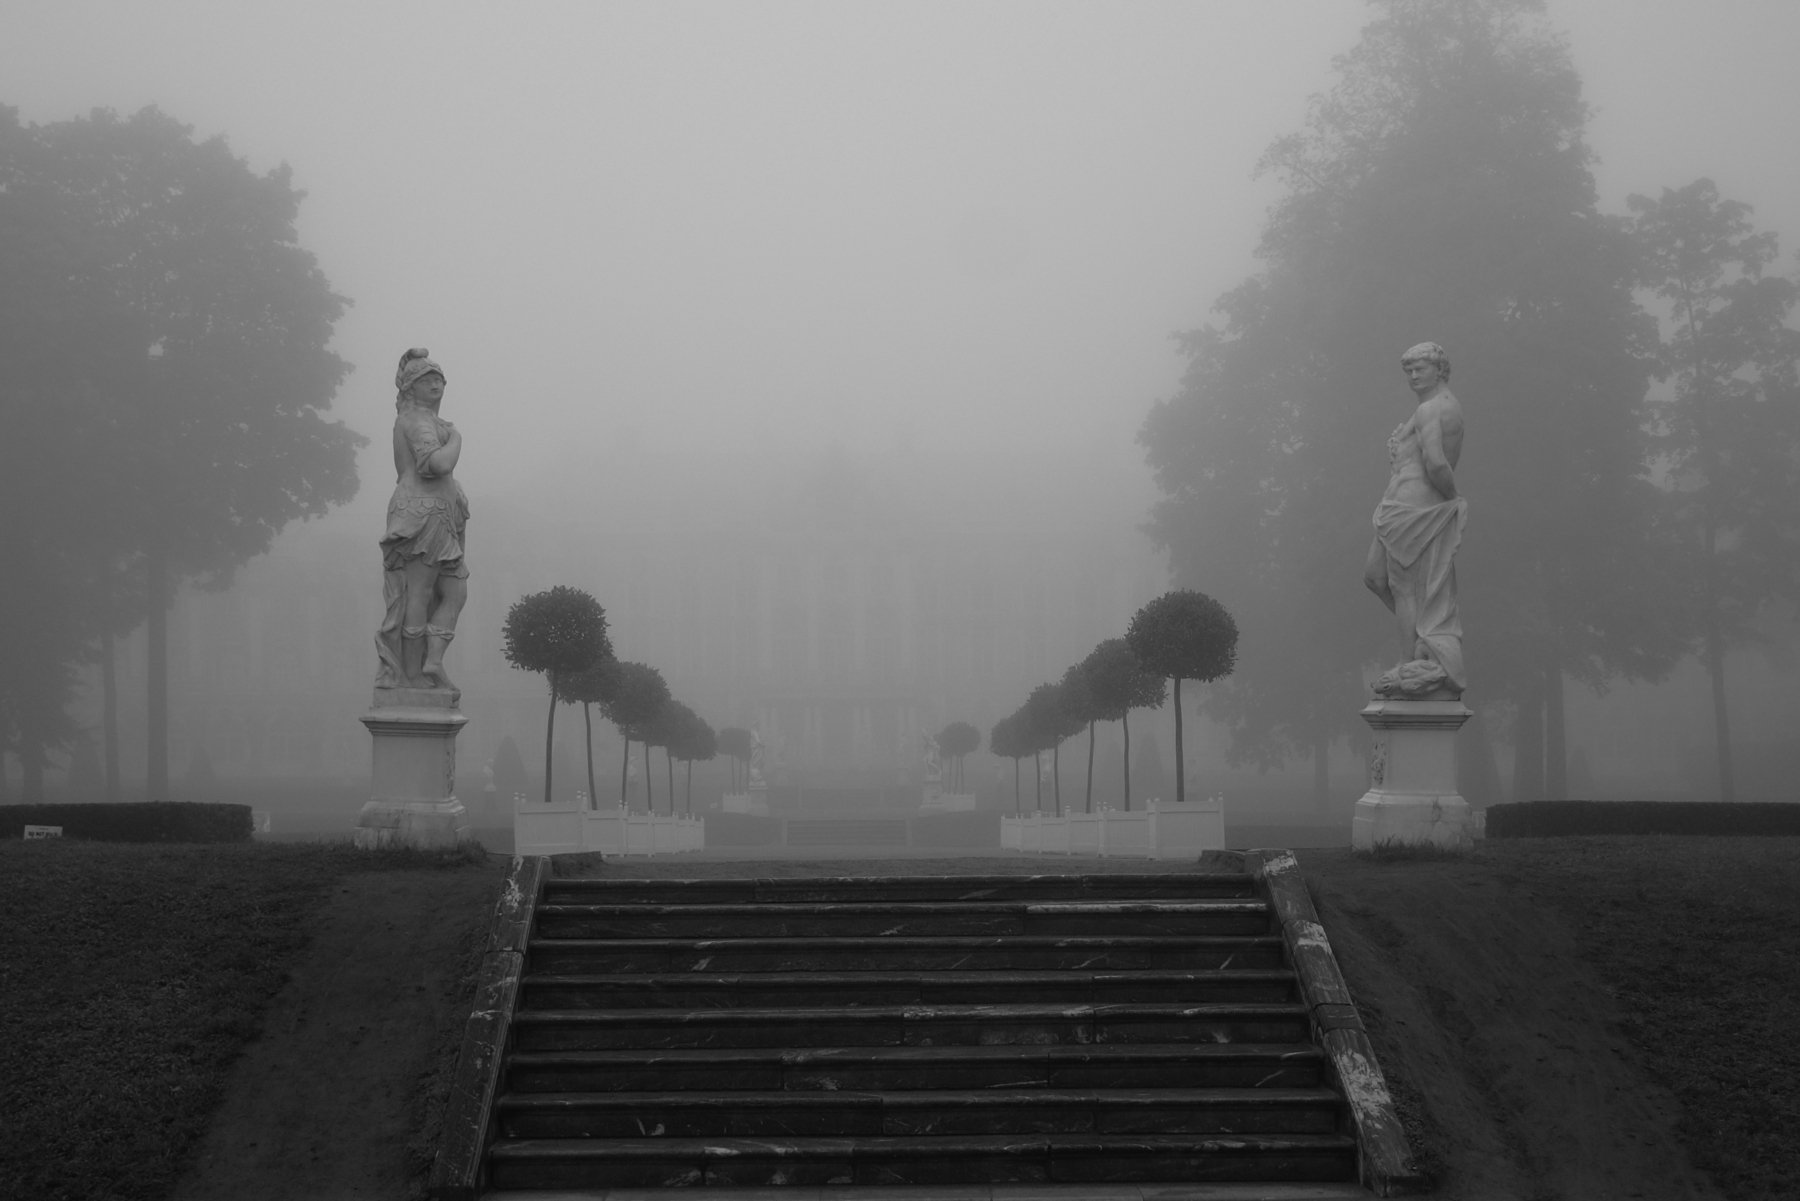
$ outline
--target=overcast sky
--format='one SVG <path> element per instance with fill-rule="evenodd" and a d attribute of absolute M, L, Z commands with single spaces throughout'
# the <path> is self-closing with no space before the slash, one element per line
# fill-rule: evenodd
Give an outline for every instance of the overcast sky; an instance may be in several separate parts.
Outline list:
<path fill-rule="evenodd" d="M 946 437 L 1001 453 L 1086 447 L 1124 462 L 1147 404 L 1169 392 L 1181 368 L 1168 334 L 1204 322 L 1213 299 L 1244 277 L 1275 182 L 1250 178 L 1266 143 L 1300 124 L 1308 95 L 1330 86 L 1330 59 L 1353 45 L 1370 11 L 1356 0 L 1215 0 L 1187 3 L 672 3 L 118 2 L 0 0 L 0 99 L 35 123 L 153 103 L 207 135 L 221 134 L 260 171 L 286 160 L 305 191 L 301 238 L 354 307 L 340 326 L 336 349 L 357 367 L 334 411 L 374 439 L 357 510 L 385 504 L 393 361 L 406 345 L 428 344 L 450 377 L 445 411 L 470 440 L 460 473 L 478 502 L 550 454 L 633 445 L 930 447 Z M 1705 174 L 1800 246 L 1800 5 L 1790 0 L 1550 0 L 1588 89 L 1605 206 Z"/>

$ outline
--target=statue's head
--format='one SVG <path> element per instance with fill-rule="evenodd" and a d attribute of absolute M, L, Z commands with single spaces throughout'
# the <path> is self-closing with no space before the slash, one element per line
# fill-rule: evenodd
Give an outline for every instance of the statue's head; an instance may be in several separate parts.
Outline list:
<path fill-rule="evenodd" d="M 429 357 L 429 351 L 424 348 L 412 348 L 405 351 L 400 358 L 395 378 L 397 393 L 397 404 L 404 405 L 409 398 L 412 386 L 425 377 L 435 375 L 441 383 L 446 378 L 440 365 Z"/>
<path fill-rule="evenodd" d="M 1403 370 L 1411 363 L 1423 361 L 1432 363 L 1437 367 L 1441 381 L 1448 382 L 1451 372 L 1451 366 L 1446 352 L 1438 343 L 1428 341 L 1416 345 L 1403 352 L 1401 363 Z"/>

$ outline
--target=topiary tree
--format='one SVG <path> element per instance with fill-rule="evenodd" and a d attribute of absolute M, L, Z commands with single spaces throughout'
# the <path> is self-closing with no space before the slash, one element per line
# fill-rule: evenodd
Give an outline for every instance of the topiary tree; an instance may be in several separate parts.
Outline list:
<path fill-rule="evenodd" d="M 584 737 L 590 808 L 597 808 L 598 797 L 593 764 L 591 713 L 593 704 L 605 704 L 618 686 L 617 661 L 610 654 L 589 668 L 572 674 L 562 683 L 562 694 L 565 702 L 582 704 L 584 723 Z"/>
<path fill-rule="evenodd" d="M 1063 709 L 1074 724 L 1086 726 L 1089 735 L 1087 758 L 1084 812 L 1092 813 L 1093 772 L 1096 724 L 1104 715 L 1085 669 L 1086 660 L 1068 667 L 1059 684 Z"/>
<path fill-rule="evenodd" d="M 1022 716 L 1016 712 L 996 722 L 991 728 L 988 739 L 990 752 L 996 756 L 1013 759 L 1015 766 L 1015 813 L 1022 813 L 1022 798 L 1020 778 L 1020 762 L 1023 756 L 1031 753 L 1025 744 L 1021 728 Z"/>
<path fill-rule="evenodd" d="M 546 591 L 528 595 L 512 605 L 504 622 L 504 656 L 515 668 L 545 674 L 551 696 L 545 746 L 544 802 L 550 803 L 552 784 L 552 751 L 555 708 L 561 696 L 560 689 L 567 678 L 613 656 L 603 608 L 590 593 L 567 586 L 556 586 Z"/>
<path fill-rule="evenodd" d="M 687 706 L 682 705 L 682 718 L 675 737 L 667 746 L 667 752 L 684 763 L 686 770 L 685 790 L 687 815 L 692 817 L 692 767 L 695 761 L 708 761 L 717 755 L 719 738 L 712 727 Z"/>
<path fill-rule="evenodd" d="M 1124 740 L 1124 808 L 1129 812 L 1131 792 L 1129 710 L 1140 707 L 1157 708 L 1164 702 L 1165 686 L 1160 676 L 1146 669 L 1122 638 L 1103 641 L 1082 661 L 1079 667 L 1099 720 L 1121 720 Z"/>
<path fill-rule="evenodd" d="M 752 733 L 747 729 L 739 727 L 725 727 L 716 733 L 716 752 L 727 755 L 731 760 L 731 775 L 730 784 L 733 792 L 741 791 L 740 782 L 747 770 L 753 751 Z"/>
<path fill-rule="evenodd" d="M 646 664 L 626 660 L 616 665 L 617 683 L 611 695 L 601 703 L 602 714 L 618 728 L 625 742 L 621 765 L 620 806 L 626 806 L 630 744 L 654 719 L 670 698 L 669 688 L 658 670 Z M 649 797 L 649 766 L 646 748 L 646 790 Z"/>
<path fill-rule="evenodd" d="M 1172 591 L 1146 604 L 1132 618 L 1124 641 L 1143 666 L 1160 676 L 1172 678 L 1176 723 L 1177 803 L 1185 802 L 1185 772 L 1180 684 L 1184 678 L 1207 682 L 1228 676 L 1234 668 L 1238 631 L 1235 621 L 1219 602 L 1200 592 L 1185 589 Z"/>
<path fill-rule="evenodd" d="M 964 789 L 963 758 L 979 748 L 981 741 L 980 731 L 968 722 L 955 721 L 946 725 L 937 737 L 940 753 L 954 762 L 955 789 L 960 792 Z"/>
<path fill-rule="evenodd" d="M 1061 686 L 1055 682 L 1038 685 L 1029 695 L 1025 705 L 1028 725 L 1033 735 L 1033 754 L 1048 750 L 1052 753 L 1053 795 L 1056 815 L 1061 817 L 1059 752 L 1061 743 L 1081 728 L 1082 722 L 1066 706 Z M 1041 767 L 1038 782 L 1038 806 L 1041 810 Z"/>

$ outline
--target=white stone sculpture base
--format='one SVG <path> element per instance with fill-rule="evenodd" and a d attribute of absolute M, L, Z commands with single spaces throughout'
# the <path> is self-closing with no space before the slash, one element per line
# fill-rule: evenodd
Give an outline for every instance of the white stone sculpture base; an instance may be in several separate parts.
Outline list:
<path fill-rule="evenodd" d="M 1370 703 L 1360 713 L 1377 738 L 1370 765 L 1371 789 L 1356 803 L 1352 829 L 1352 849 L 1370 850 L 1383 845 L 1430 845 L 1453 850 L 1469 849 L 1474 839 L 1474 823 L 1467 801 L 1456 792 L 1455 732 L 1473 715 L 1460 701 L 1414 701 L 1383 699 Z"/>
<path fill-rule="evenodd" d="M 395 846 L 431 849 L 453 847 L 470 836 L 465 808 L 455 795 L 455 738 L 468 719 L 457 709 L 458 693 L 428 689 L 376 689 L 374 707 L 360 719 L 374 738 L 371 800 L 364 805 L 357 822 L 355 844 L 364 850 Z"/>
<path fill-rule="evenodd" d="M 744 793 L 727 793 L 722 796 L 722 811 L 726 813 L 755 815 L 765 817 L 769 815 L 766 788 Z"/>

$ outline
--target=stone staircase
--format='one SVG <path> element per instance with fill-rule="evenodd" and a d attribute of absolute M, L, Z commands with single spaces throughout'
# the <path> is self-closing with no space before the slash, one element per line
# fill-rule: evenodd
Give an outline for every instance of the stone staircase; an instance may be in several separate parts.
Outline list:
<path fill-rule="evenodd" d="M 495 1043 L 478 1176 L 488 1197 L 553 1189 L 557 1196 L 617 1197 L 664 1189 L 671 1198 L 780 1186 L 803 1196 L 873 1195 L 898 1185 L 935 1186 L 930 1196 L 1003 1197 L 1007 1186 L 1050 1188 L 1059 1196 L 1225 1197 L 1202 1182 L 1340 1182 L 1334 1187 L 1229 1193 L 1233 1196 L 1357 1196 L 1358 1140 L 1266 891 L 1248 873 L 1148 875 L 633 880 L 548 878 L 520 934 L 510 1027 Z"/>

